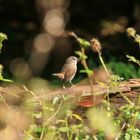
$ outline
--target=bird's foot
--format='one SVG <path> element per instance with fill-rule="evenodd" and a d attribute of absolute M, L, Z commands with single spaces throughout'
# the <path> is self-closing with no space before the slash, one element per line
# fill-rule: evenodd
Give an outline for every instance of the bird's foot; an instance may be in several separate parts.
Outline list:
<path fill-rule="evenodd" d="M 74 85 L 70 80 L 71 87 L 76 87 L 76 85 Z"/>
<path fill-rule="evenodd" d="M 65 89 L 66 88 L 63 84 L 62 88 Z"/>
<path fill-rule="evenodd" d="M 72 84 L 71 87 L 73 88 L 77 86 Z"/>

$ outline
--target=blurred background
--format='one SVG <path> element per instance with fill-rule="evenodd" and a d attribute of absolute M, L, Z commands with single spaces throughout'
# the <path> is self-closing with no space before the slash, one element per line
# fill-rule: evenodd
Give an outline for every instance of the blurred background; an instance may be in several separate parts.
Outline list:
<path fill-rule="evenodd" d="M 0 32 L 5 32 L 8 36 L 8 41 L 4 41 L 4 46 L 1 54 L 0 55 L 0 62 L 4 67 L 4 76 L 9 78 L 10 77 L 14 77 L 18 79 L 27 80 L 34 76 L 39 76 L 49 80 L 53 79 L 51 75 L 52 73 L 60 71 L 62 66 L 64 63 L 66 58 L 71 55 L 75 55 L 74 51 L 79 50 L 79 46 L 74 38 L 70 37 L 65 33 L 68 31 L 74 31 L 78 36 L 89 40 L 93 37 L 97 37 L 100 41 L 102 45 L 103 49 L 102 51 L 103 57 L 108 67 L 114 72 L 125 78 L 140 77 L 140 71 L 134 63 L 129 63 L 127 57 L 126 59 L 126 54 L 132 55 L 139 59 L 140 49 L 137 44 L 132 39 L 127 36 L 125 31 L 127 27 L 134 27 L 139 34 L 140 28 L 140 0 L 110 0 L 106 1 L 102 0 L 89 0 L 87 1 L 75 0 L 16 0 L 12 1 L 8 0 L 0 0 Z M 89 49 L 87 49 L 88 58 L 87 61 L 91 69 L 97 69 L 101 66 L 96 53 L 95 54 Z M 78 72 L 77 81 L 82 77 Z M 80 63 L 78 68 L 81 69 Z"/>

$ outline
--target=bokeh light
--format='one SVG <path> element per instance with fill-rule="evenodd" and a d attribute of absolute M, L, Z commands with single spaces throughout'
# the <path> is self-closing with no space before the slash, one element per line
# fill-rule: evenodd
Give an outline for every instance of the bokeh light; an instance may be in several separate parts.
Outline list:
<path fill-rule="evenodd" d="M 54 42 L 53 38 L 49 35 L 45 33 L 42 33 L 37 36 L 36 37 L 34 40 L 34 47 L 36 50 L 36 51 L 44 53 L 46 53 L 50 51 L 54 44 Z"/>
<path fill-rule="evenodd" d="M 30 68 L 28 64 L 24 59 L 20 58 L 16 58 L 12 60 L 10 64 L 10 70 L 11 72 L 14 76 L 15 77 L 22 80 L 25 80 L 31 77 L 32 75 L 31 69 Z"/>
<path fill-rule="evenodd" d="M 65 26 L 64 17 L 62 11 L 58 9 L 51 9 L 53 10 L 48 11 L 45 16 L 43 24 L 44 26 L 45 31 L 46 31 L 52 35 L 56 36 L 60 35 L 64 32 Z"/>

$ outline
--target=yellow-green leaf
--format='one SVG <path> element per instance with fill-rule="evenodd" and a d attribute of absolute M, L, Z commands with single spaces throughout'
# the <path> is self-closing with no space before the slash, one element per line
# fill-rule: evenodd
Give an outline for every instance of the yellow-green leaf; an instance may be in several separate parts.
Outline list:
<path fill-rule="evenodd" d="M 82 118 L 78 115 L 76 114 L 72 114 L 72 116 L 76 118 L 76 119 L 81 121 L 83 123 L 84 122 Z"/>

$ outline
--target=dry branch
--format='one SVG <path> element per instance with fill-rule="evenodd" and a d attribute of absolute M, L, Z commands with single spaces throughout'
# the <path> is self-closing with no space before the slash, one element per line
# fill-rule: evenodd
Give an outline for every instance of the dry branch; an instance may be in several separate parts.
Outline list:
<path fill-rule="evenodd" d="M 90 85 L 81 85 L 83 86 L 78 85 L 78 86 L 66 88 L 67 89 L 59 89 L 52 91 L 50 91 L 43 95 L 41 95 L 41 98 L 48 100 L 50 100 L 54 98 L 55 96 L 68 95 L 71 97 L 80 96 L 91 96 L 92 94 Z M 101 95 L 109 93 L 120 93 L 118 92 L 127 93 L 125 92 L 129 93 L 134 90 L 137 89 L 137 90 L 140 89 L 140 79 L 130 79 L 127 81 L 120 82 L 120 84 L 116 89 L 108 90 L 108 88 L 107 87 L 103 87 L 100 85 L 93 85 L 93 94 L 97 95 Z"/>

